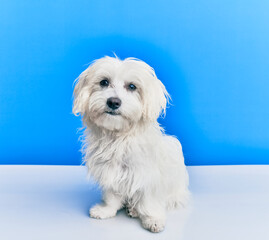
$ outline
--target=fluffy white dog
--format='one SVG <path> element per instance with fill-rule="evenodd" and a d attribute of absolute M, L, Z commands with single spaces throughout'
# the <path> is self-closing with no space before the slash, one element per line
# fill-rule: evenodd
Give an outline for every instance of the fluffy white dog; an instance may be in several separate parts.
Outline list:
<path fill-rule="evenodd" d="M 74 98 L 73 113 L 82 115 L 85 127 L 83 152 L 85 161 L 91 177 L 98 182 L 103 191 L 103 203 L 96 205 L 90 209 L 90 216 L 94 218 L 103 219 L 115 216 L 118 210 L 125 207 L 130 217 L 140 217 L 143 227 L 153 232 L 160 232 L 165 228 L 166 210 L 177 207 L 185 203 L 188 198 L 188 176 L 184 162 L 184 159 L 180 142 L 174 137 L 165 135 L 157 120 L 160 114 L 165 111 L 169 96 L 164 86 L 156 76 L 154 70 L 144 62 L 133 58 L 122 60 L 116 57 L 105 57 L 97 60 L 84 71 L 78 78 L 74 91 Z"/>

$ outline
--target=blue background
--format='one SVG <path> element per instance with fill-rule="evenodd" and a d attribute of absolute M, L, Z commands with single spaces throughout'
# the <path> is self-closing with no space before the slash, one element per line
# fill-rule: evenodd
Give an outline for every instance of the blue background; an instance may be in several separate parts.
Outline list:
<path fill-rule="evenodd" d="M 99 1 L 79 0 L 75 1 L 53 0 L 40 1 L 28 0 L 1 0 L 0 7 L 0 164 L 81 164 L 77 128 L 81 127 L 81 120 L 71 115 L 73 81 L 87 66 L 89 62 L 105 55 L 112 55 L 113 50 L 121 59 L 130 56 L 140 58 L 155 68 L 157 75 L 165 84 L 173 99 L 173 105 L 168 109 L 166 118 L 161 120 L 168 133 L 176 135 L 182 143 L 187 165 L 222 164 L 258 164 L 269 163 L 269 93 L 269 0 L 238 0 L 216 1 L 212 0 L 196 1 L 189 0 L 175 1 L 148 0 L 126 1 Z"/>

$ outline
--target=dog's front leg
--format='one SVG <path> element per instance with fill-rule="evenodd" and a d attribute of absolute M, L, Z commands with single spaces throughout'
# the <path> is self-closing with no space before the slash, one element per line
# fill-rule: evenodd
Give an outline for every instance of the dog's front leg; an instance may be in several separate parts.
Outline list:
<path fill-rule="evenodd" d="M 165 227 L 166 217 L 166 212 L 165 208 L 158 199 L 155 198 L 151 196 L 144 196 L 138 204 L 137 209 L 139 216 L 142 222 L 142 224 L 144 228 L 149 230 L 152 232 L 159 232 L 163 231 Z"/>
<path fill-rule="evenodd" d="M 112 191 L 105 191 L 104 194 L 103 199 L 104 203 L 100 204 L 98 204 L 92 207 L 89 212 L 91 217 L 94 218 L 99 219 L 103 219 L 110 218 L 115 216 L 118 210 L 122 208 L 122 197 L 116 194 Z"/>

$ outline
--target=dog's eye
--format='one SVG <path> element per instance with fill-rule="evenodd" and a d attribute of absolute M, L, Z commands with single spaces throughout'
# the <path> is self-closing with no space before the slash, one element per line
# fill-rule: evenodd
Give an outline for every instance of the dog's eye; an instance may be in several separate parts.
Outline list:
<path fill-rule="evenodd" d="M 136 86 L 133 84 L 129 84 L 128 86 L 128 90 L 132 91 L 136 90 Z"/>
<path fill-rule="evenodd" d="M 109 81 L 106 79 L 104 79 L 100 81 L 100 86 L 105 87 L 109 86 Z"/>

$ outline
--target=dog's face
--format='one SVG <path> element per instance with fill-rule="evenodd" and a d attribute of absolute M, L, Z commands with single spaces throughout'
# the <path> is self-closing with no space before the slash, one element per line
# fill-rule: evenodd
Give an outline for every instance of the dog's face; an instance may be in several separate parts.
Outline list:
<path fill-rule="evenodd" d="M 73 110 L 74 114 L 81 114 L 85 123 L 92 123 L 100 127 L 113 131 L 126 130 L 144 121 L 156 121 L 160 113 L 165 110 L 167 101 L 168 94 L 163 84 L 157 78 L 153 69 L 144 62 L 136 59 L 128 58 L 123 61 L 117 58 L 105 57 L 96 61 L 85 70 L 79 77 L 74 90 L 74 103 Z"/>

